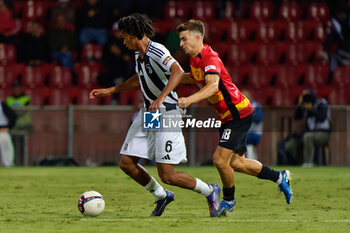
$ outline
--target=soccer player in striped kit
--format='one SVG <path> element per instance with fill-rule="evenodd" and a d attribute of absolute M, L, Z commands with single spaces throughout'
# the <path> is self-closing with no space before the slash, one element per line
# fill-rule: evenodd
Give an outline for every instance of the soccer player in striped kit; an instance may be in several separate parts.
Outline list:
<path fill-rule="evenodd" d="M 280 171 L 276 171 L 265 165 L 262 165 L 259 161 L 245 158 L 247 132 L 252 123 L 252 117 L 253 109 L 248 98 L 245 97 L 232 82 L 232 80 L 218 55 L 210 46 L 203 43 L 205 32 L 204 24 L 198 20 L 191 20 L 178 26 L 177 29 L 180 39 L 180 45 L 186 54 L 190 56 L 191 71 L 184 76 L 185 80 L 194 79 L 195 83 L 201 88 L 197 93 L 187 97 L 180 98 L 178 102 L 179 107 L 186 108 L 192 104 L 200 101 L 206 99 L 215 107 L 218 117 L 222 123 L 220 130 L 220 141 L 213 156 L 213 161 L 220 175 L 223 186 L 223 200 L 221 203 L 221 208 L 220 215 L 224 215 L 234 209 L 236 202 L 234 195 L 235 191 L 234 178 L 234 171 L 236 171 L 255 176 L 261 179 L 266 179 L 277 183 L 280 189 L 284 194 L 287 202 L 289 205 L 292 195 L 290 184 L 290 173 L 288 170 Z"/>
<path fill-rule="evenodd" d="M 164 183 L 181 187 L 186 189 L 190 189 L 200 193 L 206 197 L 208 202 L 211 217 L 217 216 L 220 210 L 220 190 L 219 185 L 210 185 L 183 172 L 175 172 L 174 165 L 187 161 L 185 144 L 181 129 L 177 129 L 171 132 L 165 132 L 160 130 L 152 131 L 148 131 L 142 130 L 143 125 L 142 118 L 142 110 L 138 115 L 130 127 L 120 152 L 122 157 L 119 163 L 120 167 L 123 171 L 157 198 L 157 204 L 151 216 L 160 216 L 168 204 L 174 200 L 174 193 L 163 188 L 138 162 L 140 158 L 150 159 L 155 158 L 159 176 Z M 184 74 L 183 70 L 178 63 L 164 46 L 149 39 L 154 35 L 154 30 L 151 25 L 151 20 L 146 17 L 136 13 L 120 19 L 118 23 L 119 30 L 121 31 L 124 43 L 128 49 L 135 51 L 135 60 L 136 64 L 135 68 L 136 74 L 124 82 L 116 86 L 104 89 L 95 89 L 90 92 L 90 98 L 93 99 L 97 96 L 104 96 L 119 92 L 133 89 L 141 87 L 145 108 L 153 111 L 160 110 L 163 115 L 169 114 L 181 116 L 181 110 L 177 105 L 178 98 L 177 94 L 174 90 L 181 80 Z"/>

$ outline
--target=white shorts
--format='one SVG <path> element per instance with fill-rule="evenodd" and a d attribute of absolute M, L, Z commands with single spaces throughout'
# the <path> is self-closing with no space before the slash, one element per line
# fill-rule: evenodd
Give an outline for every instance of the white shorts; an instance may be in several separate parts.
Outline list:
<path fill-rule="evenodd" d="M 187 162 L 186 148 L 184 138 L 180 127 L 175 133 L 173 129 L 171 132 L 165 132 L 161 130 L 147 130 L 143 129 L 142 109 L 140 110 L 129 129 L 125 140 L 120 151 L 120 155 L 128 155 L 151 160 L 155 157 L 156 163 L 175 164 L 183 163 Z M 181 115 L 181 112 L 178 110 L 172 110 L 161 114 L 172 114 Z"/>

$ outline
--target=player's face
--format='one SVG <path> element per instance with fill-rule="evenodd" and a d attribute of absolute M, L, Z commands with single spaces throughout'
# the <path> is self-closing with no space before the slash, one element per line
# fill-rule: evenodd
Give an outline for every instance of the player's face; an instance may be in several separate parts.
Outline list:
<path fill-rule="evenodd" d="M 137 50 L 137 48 L 136 44 L 138 40 L 137 37 L 134 36 L 124 32 L 121 33 L 123 40 L 123 44 L 130 50 Z"/>
<path fill-rule="evenodd" d="M 196 35 L 187 30 L 179 33 L 180 42 L 180 46 L 184 51 L 187 54 L 191 56 L 196 56 L 197 54 L 196 48 L 198 47 L 197 42 L 198 44 L 198 41 L 195 35 Z"/>

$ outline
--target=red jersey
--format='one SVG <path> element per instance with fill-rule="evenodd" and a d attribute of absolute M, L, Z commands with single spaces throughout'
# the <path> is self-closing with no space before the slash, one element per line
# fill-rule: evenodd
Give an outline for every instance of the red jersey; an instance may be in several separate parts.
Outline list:
<path fill-rule="evenodd" d="M 219 118 L 223 123 L 227 123 L 225 122 L 236 119 L 242 119 L 246 117 L 252 113 L 253 109 L 251 104 L 248 98 L 243 95 L 233 83 L 231 78 L 221 60 L 216 52 L 208 45 L 204 44 L 204 46 L 200 53 L 194 58 L 190 57 L 190 62 L 191 70 L 190 74 L 200 88 L 206 85 L 205 79 L 205 75 L 210 74 L 216 74 L 220 76 L 219 87 L 218 92 L 214 95 L 208 98 L 208 100 L 215 108 Z"/>

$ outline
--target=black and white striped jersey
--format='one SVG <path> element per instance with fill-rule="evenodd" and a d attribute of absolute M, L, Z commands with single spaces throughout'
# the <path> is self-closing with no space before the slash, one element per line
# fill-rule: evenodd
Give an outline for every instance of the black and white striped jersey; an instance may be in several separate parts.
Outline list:
<path fill-rule="evenodd" d="M 161 44 L 154 42 L 150 40 L 145 53 L 143 60 L 140 56 L 139 52 L 135 52 L 135 56 L 136 64 L 135 69 L 138 75 L 141 88 L 146 107 L 149 107 L 152 102 L 156 100 L 161 93 L 164 88 L 169 80 L 171 74 L 170 69 L 171 65 L 175 62 L 177 62 L 170 54 L 170 52 Z M 170 106 L 174 106 L 171 108 L 176 108 L 178 97 L 176 90 L 173 90 L 166 98 L 163 105 L 167 107 Z"/>

